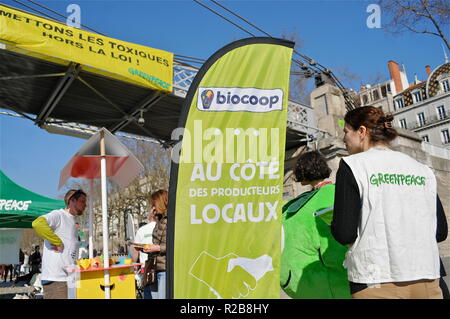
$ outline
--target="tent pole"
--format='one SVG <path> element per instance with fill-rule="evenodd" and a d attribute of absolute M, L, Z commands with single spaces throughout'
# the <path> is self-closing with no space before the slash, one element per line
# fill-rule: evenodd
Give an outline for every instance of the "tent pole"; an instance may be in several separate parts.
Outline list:
<path fill-rule="evenodd" d="M 103 264 L 105 269 L 104 272 L 104 282 L 105 299 L 111 299 L 110 292 L 110 276 L 108 268 L 109 268 L 109 253 L 108 249 L 109 245 L 108 221 L 107 206 L 107 196 L 106 173 L 106 162 L 105 145 L 104 132 L 100 130 L 101 136 L 100 142 L 101 160 L 101 185 L 102 207 L 102 215 L 103 237 L 103 254 L 104 262 Z"/>
<path fill-rule="evenodd" d="M 89 225 L 89 257 L 90 259 L 94 258 L 93 253 L 94 246 L 93 241 L 93 193 L 94 195 L 93 184 L 94 181 L 92 177 L 92 179 L 90 179 L 90 187 L 89 206 L 89 221 L 88 219 Z"/>

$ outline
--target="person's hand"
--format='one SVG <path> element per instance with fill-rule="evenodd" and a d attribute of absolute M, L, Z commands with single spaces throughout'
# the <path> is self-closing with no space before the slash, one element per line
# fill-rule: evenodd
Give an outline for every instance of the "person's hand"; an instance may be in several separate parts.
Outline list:
<path fill-rule="evenodd" d="M 64 245 L 62 244 L 58 246 L 52 245 L 52 249 L 50 249 L 56 252 L 62 253 L 64 249 Z"/>
<path fill-rule="evenodd" d="M 142 251 L 144 249 L 141 247 L 133 246 L 132 248 L 138 252 Z"/>
<path fill-rule="evenodd" d="M 161 249 L 159 245 L 152 245 L 149 247 L 145 247 L 143 248 L 143 252 L 148 253 L 160 252 Z"/>

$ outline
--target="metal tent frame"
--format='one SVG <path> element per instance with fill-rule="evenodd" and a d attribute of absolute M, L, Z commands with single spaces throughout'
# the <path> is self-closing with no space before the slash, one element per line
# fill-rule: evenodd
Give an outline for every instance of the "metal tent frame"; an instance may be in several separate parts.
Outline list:
<path fill-rule="evenodd" d="M 178 120 L 184 100 L 190 85 L 198 70 L 196 68 L 178 64 L 174 64 L 174 89 L 172 94 L 167 94 L 126 81 L 96 73 L 87 67 L 72 63 L 62 64 L 16 52 L 0 49 L 0 107 L 11 110 L 32 121 L 40 128 L 57 127 L 75 128 L 91 135 L 103 126 L 113 133 L 121 132 L 135 136 L 140 136 L 155 140 L 167 147 L 174 145 L 170 135 L 174 129 L 178 127 Z M 290 99 L 286 149 L 290 149 L 306 144 L 322 131 L 315 127 L 315 121 L 312 108 L 294 101 Z M 141 116 L 145 119 L 143 125 L 138 124 Z"/>

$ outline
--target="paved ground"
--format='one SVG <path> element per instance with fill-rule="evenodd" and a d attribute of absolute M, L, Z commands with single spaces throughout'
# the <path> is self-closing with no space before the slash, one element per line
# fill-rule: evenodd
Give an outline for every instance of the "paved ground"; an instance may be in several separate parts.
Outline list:
<path fill-rule="evenodd" d="M 9 275 L 7 281 L 1 280 L 0 281 L 0 299 L 11 299 L 18 295 L 22 296 L 22 297 L 26 296 L 31 293 L 37 293 L 39 291 L 30 285 L 26 285 L 28 281 L 24 280 L 17 282 L 19 283 L 14 283 L 14 279 L 13 281 L 9 281 Z M 34 279 L 32 282 L 35 283 Z M 32 295 L 35 296 L 34 294 Z"/>
<path fill-rule="evenodd" d="M 444 257 L 446 258 L 442 258 L 442 259 L 447 275 L 444 279 L 448 287 L 450 288 L 450 257 Z M 280 295 L 281 299 L 291 299 L 281 288 L 281 292 Z"/>
<path fill-rule="evenodd" d="M 13 295 L 15 294 L 1 294 L 2 290 L 4 293 L 9 289 L 13 288 L 9 288 L 14 284 L 8 281 L 6 282 L 1 281 L 0 283 L 0 299 L 10 299 L 15 296 Z M 448 287 L 450 287 L 450 257 L 444 257 L 446 258 L 442 258 L 447 274 L 448 274 L 444 279 L 447 284 Z M 280 289 L 280 293 L 281 299 L 292 299 L 287 295 L 285 294 L 283 290 Z M 24 290 L 28 289 L 22 286 L 24 285 L 17 285 L 23 287 L 18 287 L 17 290 L 18 290 L 22 289 Z"/>
<path fill-rule="evenodd" d="M 29 287 L 25 287 L 23 284 L 19 285 L 14 285 L 14 283 L 9 281 L 9 280 L 5 282 L 1 279 L 0 286 L 0 299 L 11 299 L 18 293 L 25 293 L 29 292 L 30 288 Z"/>
<path fill-rule="evenodd" d="M 442 259 L 447 275 L 444 279 L 448 287 L 450 288 L 450 257 L 444 257 L 446 258 L 442 258 Z"/>

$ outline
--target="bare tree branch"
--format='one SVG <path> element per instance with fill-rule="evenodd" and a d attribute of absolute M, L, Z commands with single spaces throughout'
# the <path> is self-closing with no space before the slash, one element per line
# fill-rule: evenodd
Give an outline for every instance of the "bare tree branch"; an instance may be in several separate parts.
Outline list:
<path fill-rule="evenodd" d="M 440 36 L 438 33 L 432 32 L 425 30 L 420 31 L 412 28 L 413 27 L 408 26 L 408 25 L 403 24 L 401 25 L 410 31 L 414 33 L 429 34 L 433 35 Z"/>
<path fill-rule="evenodd" d="M 385 26 L 386 32 L 399 33 L 407 31 L 420 34 L 429 34 L 441 38 L 450 51 L 450 44 L 448 40 L 448 35 L 443 31 L 443 27 L 447 26 L 450 22 L 450 2 L 447 0 L 378 0 L 378 3 L 382 9 L 382 13 L 389 17 L 390 21 Z M 430 31 L 430 28 L 436 31 Z"/>

